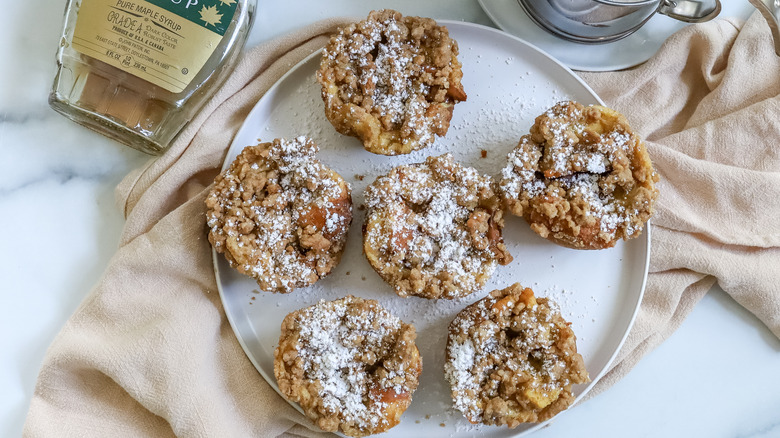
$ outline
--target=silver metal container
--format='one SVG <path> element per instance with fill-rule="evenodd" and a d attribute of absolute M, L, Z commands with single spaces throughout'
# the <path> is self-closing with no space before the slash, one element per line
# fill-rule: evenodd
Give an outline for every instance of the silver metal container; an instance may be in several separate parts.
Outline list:
<path fill-rule="evenodd" d="M 551 33 L 568 40 L 583 43 L 606 43 L 626 37 L 638 29 L 657 12 L 685 22 L 703 22 L 715 18 L 721 10 L 720 0 L 546 0 L 517 0 L 532 20 Z"/>

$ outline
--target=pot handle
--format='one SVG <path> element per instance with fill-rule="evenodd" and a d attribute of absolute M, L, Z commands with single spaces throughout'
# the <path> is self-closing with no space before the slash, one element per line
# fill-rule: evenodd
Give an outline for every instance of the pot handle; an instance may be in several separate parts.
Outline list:
<path fill-rule="evenodd" d="M 756 7 L 768 23 L 773 36 L 776 54 L 780 57 L 780 9 L 775 1 L 771 0 L 748 0 L 752 5 Z"/>
<path fill-rule="evenodd" d="M 705 0 L 663 0 L 659 7 L 658 12 L 678 20 L 690 23 L 697 23 L 709 21 L 716 17 L 721 12 L 721 5 L 720 0 L 711 1 Z"/>

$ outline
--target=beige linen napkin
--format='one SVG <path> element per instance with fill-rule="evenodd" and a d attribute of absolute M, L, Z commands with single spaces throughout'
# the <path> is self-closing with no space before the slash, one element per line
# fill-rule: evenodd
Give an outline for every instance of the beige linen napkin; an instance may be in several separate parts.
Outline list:
<path fill-rule="evenodd" d="M 25 426 L 26 437 L 113 436 L 277 436 L 286 432 L 314 437 L 308 423 L 264 382 L 242 351 L 226 319 L 217 292 L 204 223 L 204 192 L 215 176 L 232 137 L 255 102 L 287 70 L 306 55 L 322 46 L 341 21 L 322 22 L 248 52 L 226 85 L 163 156 L 129 175 L 116 191 L 127 220 L 120 245 L 105 274 L 50 347 L 42 367 Z M 648 139 L 650 153 L 662 177 L 660 202 L 654 219 L 651 273 L 640 315 L 612 371 L 596 385 L 601 391 L 626 374 L 642 356 L 672 333 L 717 278 L 723 289 L 762 320 L 774 334 L 780 336 L 780 220 L 780 64 L 772 49 L 771 34 L 760 16 L 754 15 L 742 30 L 725 20 L 689 27 L 672 37 L 653 60 L 631 71 L 583 75 L 608 104 L 625 113 L 635 128 Z"/>

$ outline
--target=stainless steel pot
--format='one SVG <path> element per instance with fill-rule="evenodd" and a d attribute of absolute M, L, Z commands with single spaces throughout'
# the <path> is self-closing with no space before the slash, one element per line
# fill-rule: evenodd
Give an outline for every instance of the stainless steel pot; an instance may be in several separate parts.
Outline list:
<path fill-rule="evenodd" d="M 720 0 L 517 0 L 530 18 L 546 30 L 565 39 L 582 43 L 606 43 L 626 37 L 638 29 L 657 12 L 685 22 L 703 22 L 715 18 L 721 10 Z"/>

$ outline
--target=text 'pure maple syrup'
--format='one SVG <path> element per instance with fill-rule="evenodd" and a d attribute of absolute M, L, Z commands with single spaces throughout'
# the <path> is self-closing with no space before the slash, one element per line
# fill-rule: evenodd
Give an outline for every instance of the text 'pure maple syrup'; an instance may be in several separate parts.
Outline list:
<path fill-rule="evenodd" d="M 73 120 L 132 147 L 151 154 L 160 154 L 166 150 L 173 139 L 225 79 L 245 42 L 253 20 L 256 0 L 68 0 L 64 30 L 57 56 L 58 70 L 48 102 L 54 109 Z"/>

